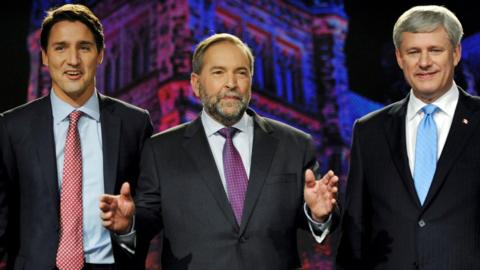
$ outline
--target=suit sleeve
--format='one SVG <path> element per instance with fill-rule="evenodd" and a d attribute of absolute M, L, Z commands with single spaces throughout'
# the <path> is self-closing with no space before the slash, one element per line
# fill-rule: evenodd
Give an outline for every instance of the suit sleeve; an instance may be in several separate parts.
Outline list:
<path fill-rule="evenodd" d="M 363 219 L 365 214 L 364 209 L 364 174 L 362 153 L 360 139 L 359 124 L 357 121 L 354 126 L 353 138 L 348 177 L 347 181 L 345 205 L 341 223 L 342 233 L 336 261 L 337 269 L 362 269 L 362 257 L 364 250 L 364 241 L 363 236 L 366 228 Z"/>
<path fill-rule="evenodd" d="M 153 132 L 153 127 L 149 113 L 145 110 L 141 120 L 142 120 L 142 124 L 141 128 L 138 128 L 138 133 L 136 138 L 138 139 L 138 143 L 137 156 L 140 157 L 141 155 L 142 150 L 147 139 L 149 139 Z M 137 168 L 135 179 L 130 180 L 130 182 L 132 190 L 132 195 L 135 196 L 138 182 L 139 167 L 135 167 Z"/>
<path fill-rule="evenodd" d="M 13 169 L 15 165 L 6 127 L 3 116 L 0 115 L 0 262 L 6 253 L 12 253 L 10 257 L 13 257 L 13 254 L 16 250 L 18 223 L 17 225 L 18 218 L 17 220 L 18 211 L 15 211 L 17 205 L 16 200 L 19 197 L 14 195 L 15 190 L 13 184 Z"/>
<path fill-rule="evenodd" d="M 5 130 L 2 119 L 2 117 L 0 114 L 0 259 L 1 261 L 6 252 L 7 240 L 6 238 L 7 236 L 6 232 L 8 224 L 8 214 L 7 191 L 7 182 L 8 184 L 7 175 L 4 159 L 6 135 L 5 137 Z"/>
<path fill-rule="evenodd" d="M 6 247 L 6 230 L 8 222 L 7 215 L 8 217 L 8 210 L 6 198 L 6 173 L 4 167 L 3 160 L 0 164 L 0 261 L 1 261 L 5 253 Z"/>
<path fill-rule="evenodd" d="M 154 149 L 155 145 L 153 144 L 152 139 L 148 139 L 145 144 L 142 151 L 140 166 L 140 175 L 137 188 L 137 194 L 135 197 L 136 210 L 135 217 L 135 229 L 137 233 L 137 247 L 140 246 L 147 245 L 150 241 L 163 227 L 161 211 L 161 201 L 160 178 Z"/>

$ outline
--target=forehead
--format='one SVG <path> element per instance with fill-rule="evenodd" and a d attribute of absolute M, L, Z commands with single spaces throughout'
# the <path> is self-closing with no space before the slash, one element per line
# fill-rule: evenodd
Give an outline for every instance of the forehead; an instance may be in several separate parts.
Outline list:
<path fill-rule="evenodd" d="M 63 42 L 76 42 L 87 41 L 94 42 L 94 38 L 93 34 L 89 28 L 83 23 L 79 21 L 70 21 L 64 20 L 66 21 L 61 21 L 54 24 L 51 29 L 49 34 L 48 43 Z"/>
<path fill-rule="evenodd" d="M 249 67 L 249 60 L 247 55 L 243 48 L 240 47 L 240 46 L 228 41 L 222 41 L 212 45 L 207 48 L 205 52 L 203 61 L 205 66 L 210 65 L 219 65 L 223 66 L 230 65 L 236 65 Z"/>
<path fill-rule="evenodd" d="M 420 33 L 406 32 L 402 33 L 402 38 L 401 47 L 403 48 L 422 47 L 441 46 L 445 47 L 450 45 L 450 41 L 448 35 L 446 31 L 443 27 L 440 27 L 431 32 Z"/>

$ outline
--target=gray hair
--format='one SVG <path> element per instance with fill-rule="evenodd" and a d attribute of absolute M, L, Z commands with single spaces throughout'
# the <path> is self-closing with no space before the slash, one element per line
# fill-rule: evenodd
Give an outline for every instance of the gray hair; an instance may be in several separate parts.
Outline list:
<path fill-rule="evenodd" d="M 247 44 L 246 44 L 237 37 L 231 34 L 225 33 L 221 33 L 217 34 L 214 34 L 203 40 L 198 44 L 194 52 L 192 59 L 192 68 L 194 73 L 199 74 L 203 67 L 204 54 L 205 54 L 208 48 L 215 44 L 223 42 L 229 42 L 237 46 L 244 51 L 248 59 L 249 63 L 250 75 L 253 76 L 254 66 L 254 57 L 250 49 Z"/>
<path fill-rule="evenodd" d="M 426 5 L 424 6 L 416 6 L 408 10 L 402 14 L 394 25 L 393 34 L 393 40 L 394 44 L 397 49 L 400 47 L 402 40 L 402 33 L 406 32 L 417 33 L 427 33 L 435 31 L 439 27 L 443 27 L 446 31 L 453 49 L 459 44 L 463 35 L 463 29 L 460 22 L 453 12 L 442 6 L 432 5 Z"/>

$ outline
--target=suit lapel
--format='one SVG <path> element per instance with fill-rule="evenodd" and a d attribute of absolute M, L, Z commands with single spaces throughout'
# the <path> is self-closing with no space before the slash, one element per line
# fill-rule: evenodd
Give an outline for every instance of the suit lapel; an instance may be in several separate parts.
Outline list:
<path fill-rule="evenodd" d="M 199 117 L 187 126 L 184 136 L 185 136 L 185 140 L 183 144 L 184 149 L 190 158 L 200 174 L 202 182 L 203 180 L 217 202 L 219 207 L 226 217 L 229 223 L 238 231 L 238 227 L 235 218 L 220 177 L 207 139 L 201 122 L 201 118 Z"/>
<path fill-rule="evenodd" d="M 437 168 L 429 191 L 424 206 L 425 209 L 429 205 L 445 181 L 447 173 L 463 151 L 477 126 L 479 125 L 480 119 L 480 111 L 472 106 L 470 97 L 463 90 L 459 90 L 459 99 L 446 142 L 439 159 L 437 163 Z"/>
<path fill-rule="evenodd" d="M 57 165 L 55 149 L 55 144 L 53 128 L 53 120 L 52 109 L 49 94 L 40 100 L 40 110 L 35 118 L 33 118 L 31 124 L 31 132 L 37 151 L 37 156 L 43 176 L 43 178 L 46 183 L 47 189 L 51 195 L 46 197 L 55 198 L 55 207 L 59 212 L 59 197 L 60 199 L 58 181 Z"/>
<path fill-rule="evenodd" d="M 114 114 L 114 108 L 107 98 L 99 93 L 100 116 L 102 135 L 103 160 L 104 182 L 105 193 L 109 194 L 113 194 L 116 182 L 117 172 L 118 154 L 120 146 L 119 144 L 120 140 L 121 126 L 121 119 Z"/>
<path fill-rule="evenodd" d="M 413 201 L 415 201 L 418 207 L 420 207 L 420 203 L 415 189 L 412 175 L 409 166 L 408 157 L 406 147 L 406 141 L 405 120 L 407 107 L 409 96 L 406 97 L 406 98 L 391 107 L 389 113 L 389 117 L 386 121 L 384 127 L 384 132 L 388 141 L 393 161 L 403 182 Z"/>
<path fill-rule="evenodd" d="M 247 190 L 244 206 L 242 217 L 242 223 L 240 227 L 240 234 L 244 231 L 247 226 L 260 194 L 270 170 L 271 163 L 278 145 L 278 140 L 269 134 L 273 131 L 270 125 L 261 117 L 255 114 L 253 111 L 249 110 L 248 113 L 253 115 L 254 121 L 254 134 L 252 152 L 252 156 L 250 174 Z"/>

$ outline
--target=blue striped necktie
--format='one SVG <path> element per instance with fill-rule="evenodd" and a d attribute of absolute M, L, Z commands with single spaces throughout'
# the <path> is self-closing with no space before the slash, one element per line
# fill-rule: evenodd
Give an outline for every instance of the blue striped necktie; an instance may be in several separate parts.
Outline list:
<path fill-rule="evenodd" d="M 424 202 L 429 190 L 436 169 L 437 157 L 437 128 L 433 117 L 438 108 L 436 105 L 428 104 L 422 108 L 424 115 L 418 126 L 417 133 L 415 151 L 414 180 L 416 190 L 422 206 Z"/>

